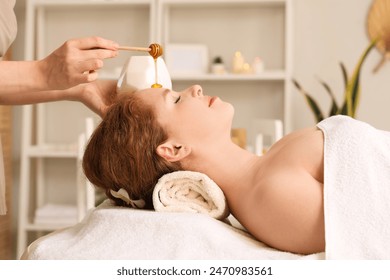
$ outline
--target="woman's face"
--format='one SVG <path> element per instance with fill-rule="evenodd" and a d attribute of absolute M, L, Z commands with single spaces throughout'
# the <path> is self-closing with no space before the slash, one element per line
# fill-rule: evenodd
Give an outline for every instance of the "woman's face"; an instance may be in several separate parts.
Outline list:
<path fill-rule="evenodd" d="M 212 141 L 221 137 L 230 137 L 230 132 L 234 111 L 233 106 L 217 97 L 211 97 L 203 94 L 202 88 L 198 85 L 194 85 L 180 92 L 162 88 L 158 89 L 147 89 L 136 92 L 147 104 L 151 105 L 155 112 L 159 123 L 167 133 L 169 138 L 186 144 L 205 143 L 202 141 Z"/>

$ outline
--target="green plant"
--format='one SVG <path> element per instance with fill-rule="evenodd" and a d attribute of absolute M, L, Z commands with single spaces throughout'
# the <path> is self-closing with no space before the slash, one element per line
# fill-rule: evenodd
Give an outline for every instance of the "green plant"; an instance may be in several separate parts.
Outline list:
<path fill-rule="evenodd" d="M 373 48 L 376 44 L 377 40 L 372 40 L 368 46 L 364 51 L 360 57 L 351 77 L 349 78 L 345 67 L 342 62 L 340 65 L 344 81 L 345 87 L 343 104 L 340 107 L 338 104 L 335 96 L 328 84 L 320 80 L 320 82 L 327 92 L 331 99 L 331 107 L 328 114 L 329 117 L 335 115 L 341 114 L 342 115 L 347 115 L 354 118 L 359 104 L 360 94 L 360 76 L 362 65 L 369 53 Z M 315 99 L 293 78 L 293 83 L 295 86 L 304 97 L 308 104 L 315 117 L 317 122 L 319 122 L 327 117 L 325 115 L 322 111 Z"/>
<path fill-rule="evenodd" d="M 217 56 L 213 59 L 213 63 L 215 64 L 219 64 L 223 63 L 223 61 L 222 57 L 218 56 Z"/>

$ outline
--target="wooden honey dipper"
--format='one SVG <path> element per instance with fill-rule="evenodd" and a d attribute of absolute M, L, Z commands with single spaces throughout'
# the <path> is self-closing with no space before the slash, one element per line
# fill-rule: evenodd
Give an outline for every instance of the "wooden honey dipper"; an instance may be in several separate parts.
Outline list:
<path fill-rule="evenodd" d="M 150 49 L 149 54 L 155 59 L 156 59 L 162 55 L 163 53 L 163 49 L 161 45 L 154 43 L 150 45 L 149 48 Z"/>
<path fill-rule="evenodd" d="M 163 54 L 163 49 L 161 45 L 154 43 L 150 45 L 149 46 L 148 48 L 142 47 L 138 47 L 120 46 L 118 48 L 119 50 L 136 51 L 140 51 L 147 52 L 155 59 L 156 59 Z"/>

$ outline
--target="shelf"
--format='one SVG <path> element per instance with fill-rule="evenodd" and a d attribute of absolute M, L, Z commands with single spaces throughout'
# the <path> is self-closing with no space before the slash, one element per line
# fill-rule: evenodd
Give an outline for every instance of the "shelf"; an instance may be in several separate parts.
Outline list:
<path fill-rule="evenodd" d="M 76 0 L 35 0 L 35 7 L 44 6 L 84 6 L 89 5 L 98 6 L 129 5 L 149 5 L 151 1 L 152 0 L 86 0 L 82 1 Z"/>
<path fill-rule="evenodd" d="M 273 6 L 279 6 L 285 4 L 285 3 L 290 0 L 243 0 L 238 2 L 237 0 L 185 0 L 187 1 L 179 0 L 161 0 L 161 4 L 166 4 L 178 6 L 195 5 L 214 5 L 219 4 L 219 5 L 223 4 L 224 5 L 233 5 L 243 7 L 241 6 L 256 4 L 266 5 Z"/>
<path fill-rule="evenodd" d="M 284 71 L 266 71 L 261 74 L 218 74 L 220 75 L 214 74 L 188 75 L 175 75 L 170 78 L 175 81 L 281 81 L 285 79 L 286 75 Z"/>
<path fill-rule="evenodd" d="M 37 209 L 35 213 L 34 222 L 26 224 L 26 229 L 32 231 L 40 230 L 49 231 L 55 230 L 74 225 L 74 224 L 78 223 L 78 211 L 76 206 L 64 204 L 45 204 L 45 205 Z"/>
<path fill-rule="evenodd" d="M 179 75 L 172 75 L 171 78 L 174 81 L 282 81 L 286 79 L 286 75 L 285 71 L 281 70 L 270 70 L 260 74 L 213 74 L 209 73 L 203 74 Z M 111 73 L 105 72 L 100 75 L 100 79 L 118 79 L 118 75 Z"/>
<path fill-rule="evenodd" d="M 27 153 L 30 157 L 34 157 L 55 158 L 76 158 L 78 157 L 78 153 L 77 146 L 75 145 L 51 145 L 39 146 L 35 145 L 30 147 L 29 146 Z"/>
<path fill-rule="evenodd" d="M 60 229 L 74 225 L 72 224 L 55 224 L 57 225 L 49 224 L 38 224 L 30 223 L 25 225 L 25 230 L 30 231 L 52 231 Z"/>

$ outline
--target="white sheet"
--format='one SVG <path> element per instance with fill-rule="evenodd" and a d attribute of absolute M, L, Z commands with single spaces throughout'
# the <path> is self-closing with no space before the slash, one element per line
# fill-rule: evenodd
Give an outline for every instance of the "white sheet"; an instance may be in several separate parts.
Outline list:
<path fill-rule="evenodd" d="M 343 116 L 336 116 L 323 121 L 317 125 L 324 132 L 325 140 L 324 153 L 325 157 L 324 164 L 324 201 L 326 248 L 326 259 L 390 259 L 390 132 L 378 130 L 368 124 Z"/>
<path fill-rule="evenodd" d="M 165 213 L 113 206 L 106 200 L 102 205 L 91 211 L 83 222 L 69 228 L 55 232 L 35 241 L 26 251 L 22 258 L 27 259 L 128 259 L 184 259 L 266 259 L 270 260 L 275 259 L 281 260 L 296 259 L 321 259 L 325 257 L 323 253 L 304 256 L 279 251 L 268 247 L 257 241 L 245 232 L 204 214 L 194 213 Z"/>

